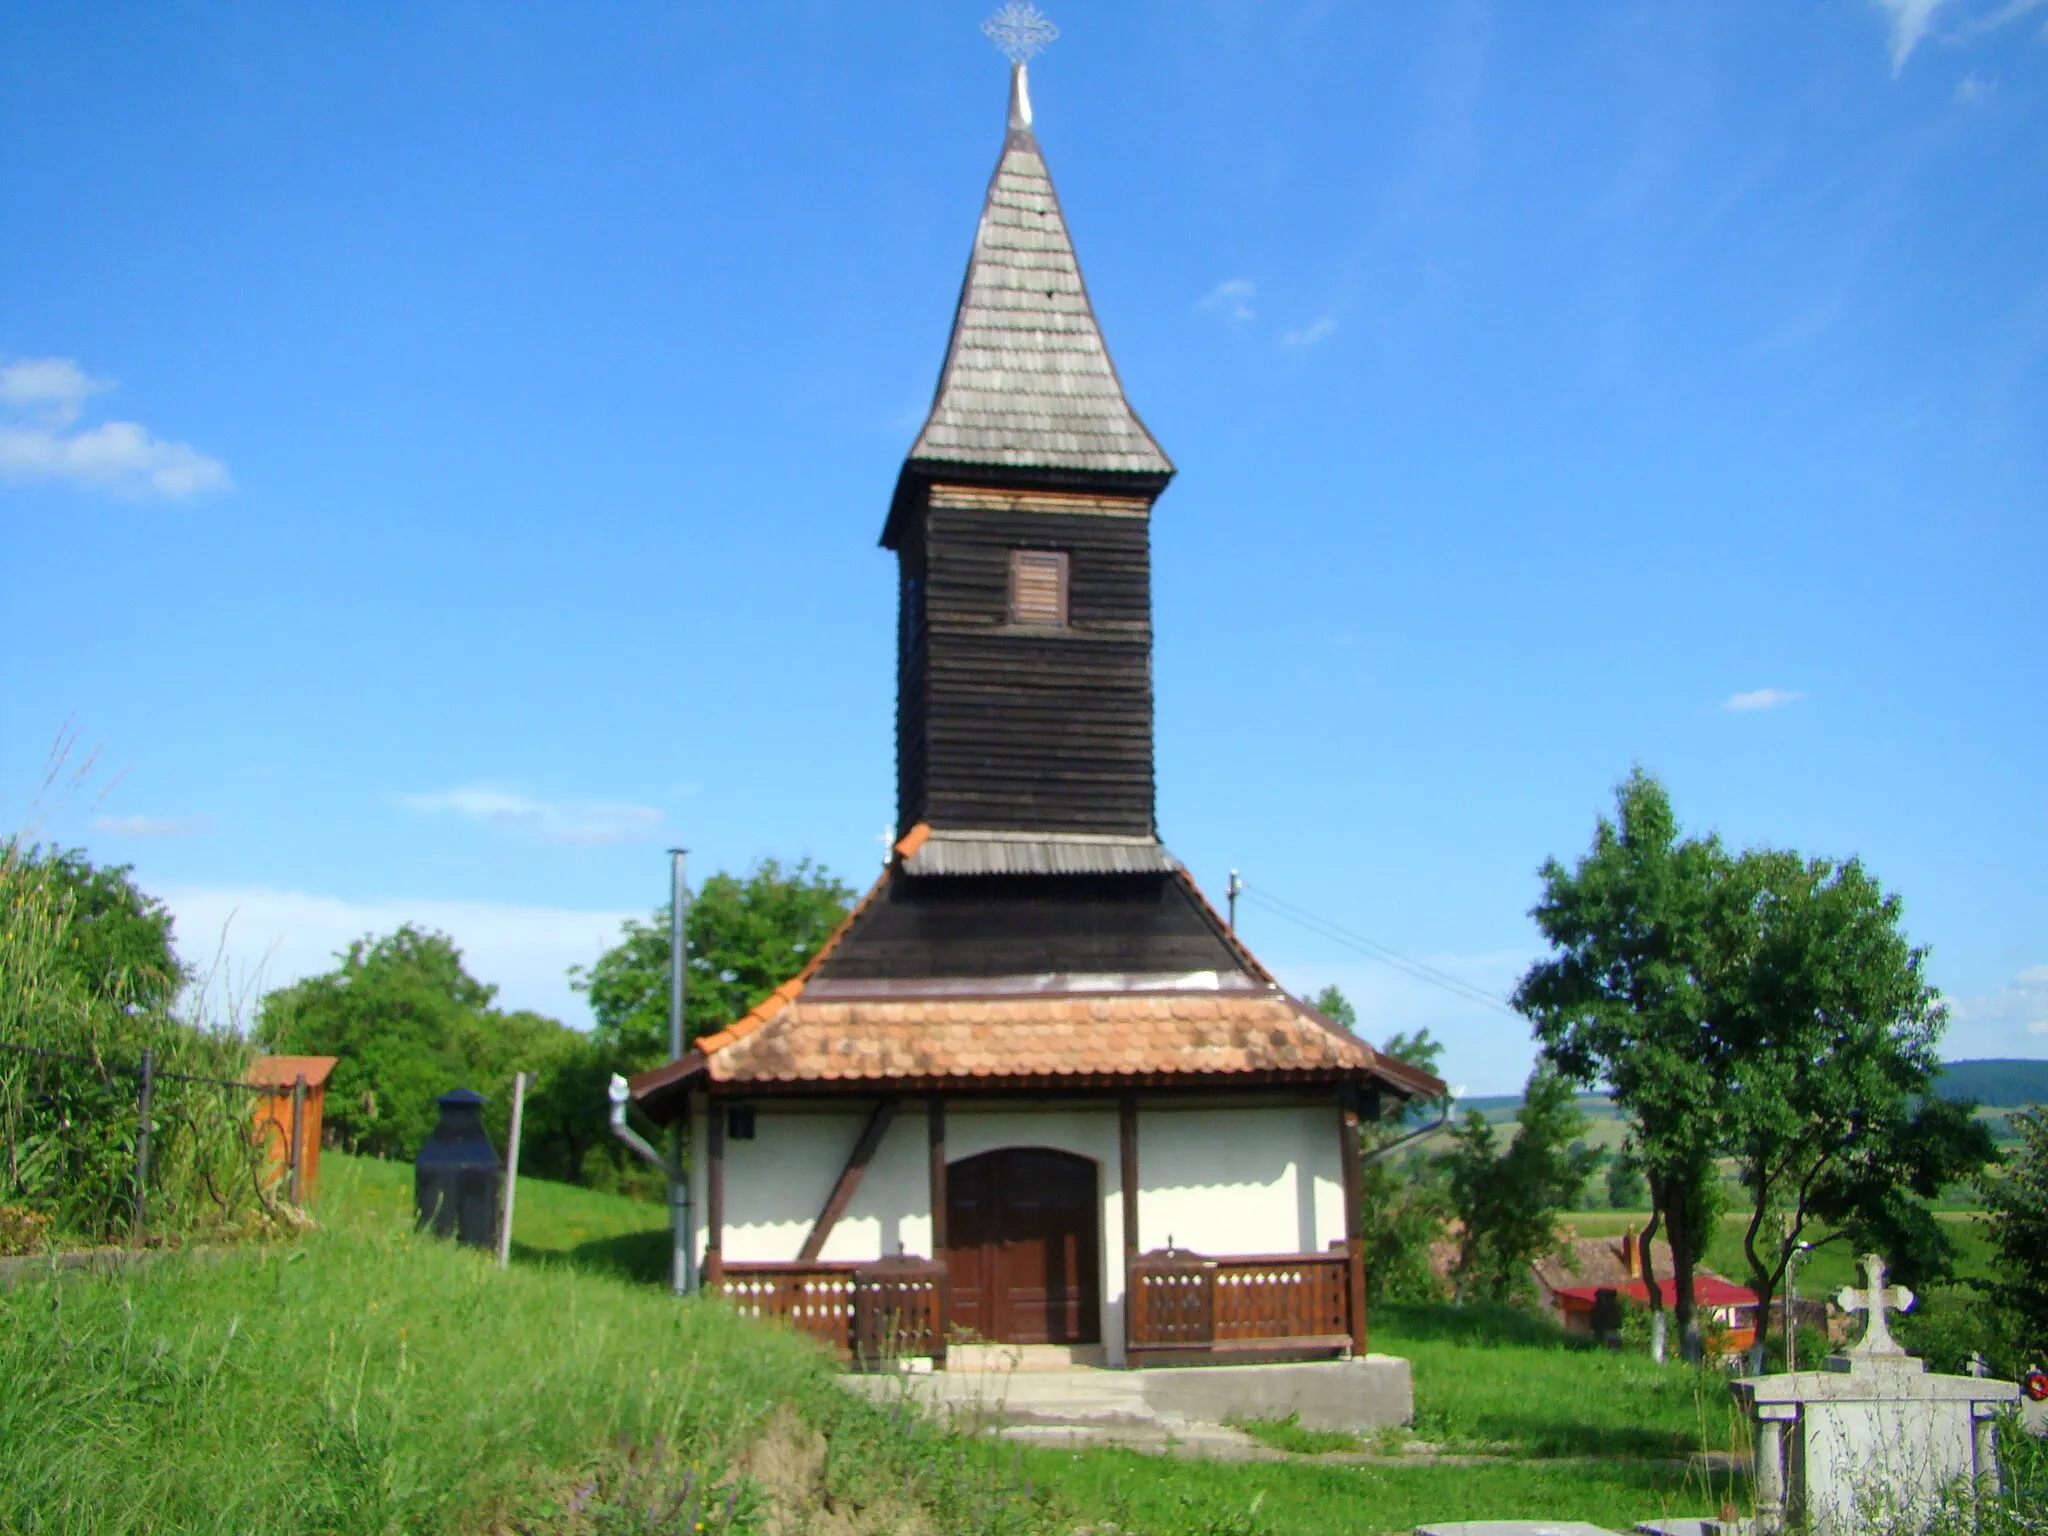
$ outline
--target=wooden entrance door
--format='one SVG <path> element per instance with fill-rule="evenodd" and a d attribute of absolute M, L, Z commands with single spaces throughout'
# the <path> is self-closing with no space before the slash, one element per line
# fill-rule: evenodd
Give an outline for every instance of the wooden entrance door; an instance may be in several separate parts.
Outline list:
<path fill-rule="evenodd" d="M 1100 1342 L 1099 1267 L 1100 1208 L 1095 1163 L 1082 1157 L 1043 1148 L 1005 1148 L 951 1164 L 947 1172 L 950 1315 L 953 1322 L 995 1342 L 1076 1344 Z"/>

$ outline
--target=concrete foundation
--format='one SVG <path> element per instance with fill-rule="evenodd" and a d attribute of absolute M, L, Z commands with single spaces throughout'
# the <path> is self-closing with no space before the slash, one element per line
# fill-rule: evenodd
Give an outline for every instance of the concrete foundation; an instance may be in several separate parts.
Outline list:
<path fill-rule="evenodd" d="M 919 1374 L 847 1376 L 848 1387 L 882 1401 L 902 1395 L 948 1413 L 983 1416 L 991 1422 L 1082 1425 L 1123 1423 L 1165 1425 L 1221 1424 L 1235 1418 L 1277 1418 L 1295 1415 L 1304 1427 L 1364 1433 L 1413 1422 L 1413 1386 L 1408 1360 L 1370 1353 L 1350 1360 L 1284 1364 L 1204 1366 L 1115 1370 L 1070 1366 L 1064 1368 L 948 1370 Z"/>

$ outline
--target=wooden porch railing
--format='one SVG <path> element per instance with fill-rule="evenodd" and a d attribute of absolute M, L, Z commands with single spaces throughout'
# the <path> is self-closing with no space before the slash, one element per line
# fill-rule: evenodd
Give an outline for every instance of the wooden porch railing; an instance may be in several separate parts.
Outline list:
<path fill-rule="evenodd" d="M 1326 1254 L 1304 1253 L 1214 1259 L 1182 1250 L 1155 1251 L 1131 1262 L 1127 1349 L 1133 1364 L 1244 1358 L 1293 1359 L 1337 1356 L 1363 1344 L 1364 1318 L 1352 1318 L 1353 1272 L 1359 1256 L 1349 1249 Z"/>
<path fill-rule="evenodd" d="M 728 1261 L 723 1267 L 722 1292 L 743 1316 L 783 1321 L 828 1345 L 844 1358 L 869 1367 L 889 1359 L 927 1357 L 943 1362 L 945 1351 L 941 1308 L 944 1264 L 928 1259 L 901 1257 L 877 1262 L 745 1263 Z"/>

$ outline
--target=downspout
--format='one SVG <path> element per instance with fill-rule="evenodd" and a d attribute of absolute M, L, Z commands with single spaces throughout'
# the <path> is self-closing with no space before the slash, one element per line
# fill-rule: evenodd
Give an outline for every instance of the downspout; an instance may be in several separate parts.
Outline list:
<path fill-rule="evenodd" d="M 668 1183 L 674 1229 L 679 1235 L 671 1286 L 678 1295 L 695 1290 L 694 1255 L 690 1246 L 691 1218 L 687 1179 L 679 1161 L 672 1161 L 628 1124 L 627 1107 L 630 1097 L 629 1085 L 623 1076 L 614 1073 L 609 1083 L 610 1125 L 613 1136 L 644 1161 L 662 1171 Z"/>

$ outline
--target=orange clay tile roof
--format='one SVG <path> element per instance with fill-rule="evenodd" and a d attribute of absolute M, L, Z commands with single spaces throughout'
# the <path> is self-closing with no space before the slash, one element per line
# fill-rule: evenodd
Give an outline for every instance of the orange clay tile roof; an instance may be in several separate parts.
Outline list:
<path fill-rule="evenodd" d="M 1216 1085 L 1373 1080 L 1405 1097 L 1441 1095 L 1442 1082 L 1381 1054 L 1278 990 L 1261 994 L 1101 994 L 1084 996 L 835 1001 L 770 1000 L 750 1018 L 751 1027 L 708 1038 L 678 1061 L 633 1079 L 632 1093 L 653 1112 L 694 1079 L 725 1089 L 856 1090 L 885 1085 L 906 1089 L 938 1086 L 1048 1089 L 1162 1082 Z"/>
<path fill-rule="evenodd" d="M 1084 996 L 852 1001 L 793 1001 L 757 1031 L 707 1054 L 708 1076 L 716 1083 L 907 1079 L 925 1081 L 998 1078 L 1119 1078 L 1258 1073 L 1288 1074 L 1370 1069 L 1376 1057 L 1368 1045 L 1330 1030 L 1283 995 L 1124 994 Z"/>
<path fill-rule="evenodd" d="M 699 1039 L 681 1059 L 633 1078 L 632 1095 L 651 1110 L 698 1077 L 715 1086 L 806 1089 L 887 1084 L 903 1087 L 944 1084 L 1042 1088 L 1161 1081 L 1231 1083 L 1374 1080 L 1403 1096 L 1440 1097 L 1446 1085 L 1431 1075 L 1385 1056 L 1280 989 L 1234 938 L 1228 942 L 1267 989 L 1253 992 L 1151 992 L 824 1000 L 803 997 L 810 979 L 891 879 L 886 871 L 800 973 L 727 1028 Z"/>

